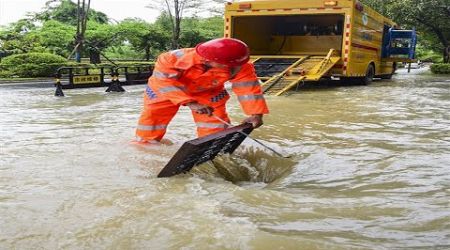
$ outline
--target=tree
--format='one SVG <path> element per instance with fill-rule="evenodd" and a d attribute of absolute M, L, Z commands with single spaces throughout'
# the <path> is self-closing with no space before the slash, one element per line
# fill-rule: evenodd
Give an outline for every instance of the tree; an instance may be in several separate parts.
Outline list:
<path fill-rule="evenodd" d="M 90 18 L 84 26 L 86 30 L 83 50 L 79 53 L 90 58 L 92 63 L 100 63 L 100 54 L 105 57 L 112 55 L 121 58 L 127 55 L 148 60 L 154 58 L 160 53 L 173 47 L 173 21 L 167 11 L 163 11 L 155 23 L 151 24 L 139 19 L 127 19 L 115 25 L 106 22 L 107 18 Z M 77 4 L 67 0 L 49 0 L 46 5 L 45 10 L 5 27 L 0 27 L 0 52 L 3 56 L 13 54 L 33 52 L 49 52 L 67 57 L 79 41 L 73 38 L 77 31 L 78 20 L 77 13 Z M 191 17 L 180 19 L 177 46 L 191 47 L 201 42 L 214 38 L 223 36 L 223 17 L 200 18 L 195 15 L 197 9 L 189 9 Z M 90 9 L 87 15 L 91 17 L 91 13 L 100 13 Z M 40 25 L 36 25 L 35 21 L 39 21 Z M 101 13 L 96 17 L 102 17 Z"/>
<path fill-rule="evenodd" d="M 73 26 L 77 26 L 78 22 L 78 9 L 77 4 L 69 0 L 50 0 L 46 2 L 43 12 L 39 12 L 34 15 L 34 19 L 39 21 L 44 22 L 51 20 L 55 20 Z M 100 23 L 108 23 L 109 20 L 106 14 L 91 9 L 88 13 L 88 19 Z"/>
<path fill-rule="evenodd" d="M 41 44 L 45 47 L 51 52 L 59 55 L 65 57 L 69 57 L 69 52 L 73 49 L 74 45 L 73 35 L 76 31 L 75 27 L 60 22 L 55 20 L 51 20 L 44 22 L 38 33 L 40 40 Z"/>
<path fill-rule="evenodd" d="M 142 20 L 136 19 L 127 19 L 118 24 L 118 29 L 122 36 L 124 41 L 128 41 L 135 50 L 137 52 L 143 53 L 146 60 L 149 60 L 153 57 L 158 53 L 169 48 L 170 33 L 159 24 L 150 24 Z"/>
<path fill-rule="evenodd" d="M 88 17 L 88 15 L 90 7 L 90 0 L 88 0 L 87 6 L 85 0 L 79 1 L 81 0 L 78 0 L 77 5 L 77 29 L 75 37 L 75 47 L 73 51 L 77 52 L 76 53 L 76 61 L 79 62 L 81 61 L 81 54 L 83 49 L 84 37 L 85 34 Z M 93 60 L 97 61 L 97 58 Z"/>
<path fill-rule="evenodd" d="M 156 0 L 148 7 L 162 9 L 167 15 L 168 19 L 170 23 L 172 33 L 171 42 L 171 48 L 175 49 L 179 47 L 179 42 L 181 31 L 181 22 L 183 18 L 183 15 L 189 12 L 195 13 L 200 7 L 203 1 L 199 0 Z"/>
<path fill-rule="evenodd" d="M 87 26 L 86 35 L 86 41 L 85 41 L 87 53 L 89 54 L 90 62 L 96 64 L 100 63 L 100 56 L 105 49 L 115 44 L 120 44 L 118 43 L 122 42 L 117 39 L 118 35 L 117 36 L 118 31 L 117 27 L 107 24 L 101 24 L 94 21 L 89 21 Z"/>
<path fill-rule="evenodd" d="M 389 12 L 391 4 L 397 0 L 363 0 L 361 1 L 374 9 L 381 14 L 385 16 L 389 16 Z"/>
<path fill-rule="evenodd" d="M 180 45 L 183 47 L 193 47 L 197 44 L 201 42 L 205 42 L 205 41 L 223 36 L 223 17 L 211 17 L 209 18 L 188 18 L 183 20 L 183 27 L 187 27 L 182 30 L 180 40 Z"/>
<path fill-rule="evenodd" d="M 90 9 L 90 0 L 79 0 L 75 3 L 69 0 L 50 0 L 46 2 L 44 11 L 36 14 L 34 19 L 45 22 L 52 20 L 58 21 L 72 26 L 76 26 L 76 33 L 74 37 L 75 43 L 72 53 L 70 53 L 69 58 L 75 51 L 77 61 L 80 62 L 80 58 L 83 51 L 83 46 L 85 38 L 86 25 L 88 20 L 92 21 L 96 23 L 104 24 L 108 24 L 108 17 L 104 13 L 95 11 Z"/>
<path fill-rule="evenodd" d="M 433 41 L 431 49 L 442 52 L 443 56 L 444 62 L 449 63 L 450 41 L 450 0 L 408 0 L 396 1 L 370 0 L 363 1 L 377 10 L 386 14 L 391 18 L 408 28 L 416 27 L 418 31 L 422 33 L 421 37 Z"/>
<path fill-rule="evenodd" d="M 23 19 L 11 24 L 5 31 L 0 31 L 0 39 L 2 42 L 2 49 L 3 53 L 7 55 L 20 53 L 37 52 L 42 52 L 46 49 L 39 43 L 39 38 L 36 32 L 36 27 L 33 22 L 29 19 Z"/>

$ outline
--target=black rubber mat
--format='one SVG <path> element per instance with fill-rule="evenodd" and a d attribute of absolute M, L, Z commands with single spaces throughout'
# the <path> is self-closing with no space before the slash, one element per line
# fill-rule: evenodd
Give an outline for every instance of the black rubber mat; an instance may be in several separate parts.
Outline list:
<path fill-rule="evenodd" d="M 258 77 L 270 77 L 283 71 L 294 63 L 300 59 L 298 58 L 262 58 L 253 63 Z"/>
<path fill-rule="evenodd" d="M 159 173 L 157 177 L 168 177 L 187 172 L 195 166 L 215 158 L 220 153 L 227 153 L 231 154 L 242 142 L 246 138 L 246 134 L 250 134 L 253 129 L 251 124 L 246 123 L 238 126 L 231 127 L 217 133 L 185 142 L 168 163 Z"/>

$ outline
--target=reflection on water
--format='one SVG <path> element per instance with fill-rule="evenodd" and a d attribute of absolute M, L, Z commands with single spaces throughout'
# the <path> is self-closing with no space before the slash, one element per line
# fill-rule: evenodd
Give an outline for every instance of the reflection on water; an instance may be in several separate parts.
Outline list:
<path fill-rule="evenodd" d="M 195 128 L 189 111 L 183 108 L 171 124 L 166 137 L 173 143 L 154 147 L 137 147 L 129 143 L 140 111 L 143 86 L 126 87 L 127 93 L 104 93 L 102 89 L 67 90 L 65 98 L 55 98 L 51 88 L 19 88 L 0 86 L 0 249 L 85 249 L 331 249 L 450 248 L 450 94 L 448 77 L 434 77 L 427 75 L 399 74 L 391 81 L 377 81 L 369 86 L 344 86 L 328 85 L 305 88 L 286 97 L 268 97 L 271 114 L 265 118 L 265 125 L 251 134 L 274 149 L 292 157 L 288 159 L 280 158 L 249 140 L 245 141 L 234 155 L 221 157 L 197 167 L 189 174 L 160 179 L 155 177 L 184 141 L 195 137 Z M 235 99 L 230 102 L 229 111 L 235 123 L 244 118 Z"/>

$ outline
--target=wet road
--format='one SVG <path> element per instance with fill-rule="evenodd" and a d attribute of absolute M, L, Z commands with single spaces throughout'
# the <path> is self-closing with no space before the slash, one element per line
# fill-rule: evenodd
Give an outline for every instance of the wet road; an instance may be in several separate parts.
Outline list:
<path fill-rule="evenodd" d="M 0 85 L 0 249 L 401 249 L 450 249 L 450 80 L 448 76 L 435 76 L 412 73 L 399 73 L 390 81 L 377 81 L 369 86 L 326 86 L 303 89 L 286 97 L 268 97 L 271 114 L 266 117 L 264 126 L 251 134 L 282 153 L 294 155 L 291 159 L 281 159 L 247 139 L 236 154 L 198 167 L 191 174 L 158 180 L 156 175 L 184 141 L 195 138 L 195 128 L 189 111 L 183 108 L 173 121 L 166 136 L 174 144 L 155 147 L 137 147 L 130 144 L 140 110 L 143 85 L 128 87 L 126 93 L 106 94 L 102 88 L 67 90 L 65 98 L 54 98 L 52 88 L 23 88 Z M 228 108 L 233 121 L 237 122 L 244 118 L 234 97 Z"/>

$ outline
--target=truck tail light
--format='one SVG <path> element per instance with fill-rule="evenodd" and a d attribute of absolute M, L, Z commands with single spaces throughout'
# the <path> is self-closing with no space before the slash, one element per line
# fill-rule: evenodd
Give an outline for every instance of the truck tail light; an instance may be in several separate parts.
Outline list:
<path fill-rule="evenodd" d="M 239 9 L 251 9 L 251 3 L 241 3 L 243 4 L 239 4 Z"/>
<path fill-rule="evenodd" d="M 324 6 L 337 6 L 338 5 L 338 1 L 324 1 Z"/>

